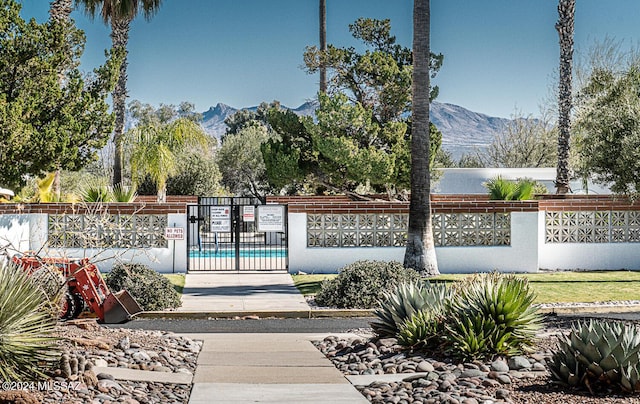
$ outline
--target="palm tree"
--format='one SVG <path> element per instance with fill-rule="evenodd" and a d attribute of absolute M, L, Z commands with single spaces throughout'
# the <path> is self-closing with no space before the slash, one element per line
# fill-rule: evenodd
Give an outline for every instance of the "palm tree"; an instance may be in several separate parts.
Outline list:
<path fill-rule="evenodd" d="M 124 134 L 125 114 L 127 91 L 126 85 L 127 77 L 127 52 L 130 24 L 140 11 L 146 19 L 150 19 L 158 10 L 163 0 L 75 0 L 76 4 L 83 6 L 87 14 L 93 18 L 99 13 L 105 23 L 111 25 L 111 36 L 113 48 L 123 50 L 124 55 L 120 69 L 119 79 L 112 94 L 115 117 L 114 137 L 115 149 L 113 171 L 113 185 L 116 186 L 122 182 L 123 138 Z"/>
<path fill-rule="evenodd" d="M 319 0 L 319 33 L 320 51 L 323 56 L 326 52 L 327 48 L 326 37 L 326 0 Z M 326 74 L 327 70 L 325 65 L 321 62 L 319 72 L 320 70 L 320 92 L 326 93 L 327 89 L 327 78 Z"/>
<path fill-rule="evenodd" d="M 413 39 L 413 84 L 411 152 L 411 190 L 407 245 L 404 260 L 405 267 L 414 269 L 425 275 L 434 276 L 439 274 L 432 230 L 432 221 L 430 197 L 430 119 L 429 115 L 430 89 L 430 0 L 414 0 L 413 21 L 414 28 Z"/>
<path fill-rule="evenodd" d="M 73 0 L 55 0 L 50 3 L 49 15 L 52 22 L 68 22 L 70 19 L 70 15 L 73 9 Z"/>
<path fill-rule="evenodd" d="M 166 184 L 169 177 L 177 173 L 178 157 L 188 147 L 208 147 L 209 138 L 199 125 L 199 124 L 187 118 L 180 118 L 168 123 L 140 125 L 128 132 L 132 149 L 131 154 L 131 168 L 133 183 L 138 184 L 144 180 L 148 175 L 156 186 L 158 194 L 158 202 L 166 202 Z"/>
<path fill-rule="evenodd" d="M 575 0 L 559 0 L 558 7 L 559 19 L 555 26 L 559 34 L 560 56 L 559 89 L 558 98 L 559 110 L 558 125 L 559 129 L 558 146 L 558 156 L 556 186 L 556 193 L 561 194 L 565 194 L 570 191 L 569 184 L 569 169 L 568 165 L 570 142 L 570 115 L 572 104 L 572 65 L 574 42 L 574 28 Z"/>

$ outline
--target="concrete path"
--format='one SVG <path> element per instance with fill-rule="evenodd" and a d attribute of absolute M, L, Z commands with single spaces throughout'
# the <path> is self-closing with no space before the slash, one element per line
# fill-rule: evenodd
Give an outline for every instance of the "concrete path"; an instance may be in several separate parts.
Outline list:
<path fill-rule="evenodd" d="M 324 338 L 325 335 L 291 334 L 181 334 L 190 338 L 204 340 L 203 347 L 199 356 L 189 404 L 222 403 L 309 403 L 324 404 L 341 403 L 364 404 L 368 402 L 331 363 L 314 347 L 310 341 Z"/>
<path fill-rule="evenodd" d="M 304 298 L 294 285 L 291 277 L 288 273 L 260 272 L 254 272 L 194 273 L 187 273 L 185 277 L 185 284 L 182 297 L 182 306 L 177 312 L 244 312 L 247 316 L 254 312 L 283 311 L 298 311 L 310 309 Z"/>

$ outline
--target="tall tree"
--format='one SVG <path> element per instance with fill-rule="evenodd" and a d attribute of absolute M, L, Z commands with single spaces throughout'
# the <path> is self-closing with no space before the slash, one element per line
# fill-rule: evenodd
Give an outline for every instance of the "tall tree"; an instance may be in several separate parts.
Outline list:
<path fill-rule="evenodd" d="M 326 0 L 319 0 L 319 46 L 321 52 L 326 52 L 327 48 L 326 35 Z M 320 93 L 326 93 L 327 89 L 327 75 L 326 77 L 327 70 L 325 65 L 322 62 L 319 68 L 320 76 Z"/>
<path fill-rule="evenodd" d="M 558 154 L 556 184 L 556 193 L 561 194 L 565 194 L 570 191 L 569 184 L 569 163 L 570 141 L 570 116 L 572 104 L 572 67 L 574 44 L 574 30 L 575 0 L 559 0 L 558 7 L 559 19 L 555 26 L 559 35 L 560 54 L 559 73 L 559 83 L 558 102 L 559 106 L 558 127 L 559 131 L 558 142 Z"/>
<path fill-rule="evenodd" d="M 83 6 L 88 15 L 93 18 L 99 13 L 105 24 L 111 24 L 111 36 L 113 47 L 117 49 L 122 49 L 124 56 L 120 69 L 118 81 L 112 95 L 115 117 L 114 140 L 115 148 L 113 170 L 113 185 L 121 184 L 122 180 L 123 142 L 126 104 L 127 90 L 126 86 L 127 80 L 127 49 L 130 25 L 134 18 L 141 12 L 146 19 L 150 19 L 158 10 L 163 0 L 76 0 L 77 4 Z"/>
<path fill-rule="evenodd" d="M 140 183 L 148 176 L 155 185 L 157 190 L 158 202 L 166 202 L 166 187 L 168 178 L 178 173 L 179 163 L 178 158 L 183 151 L 191 147 L 207 148 L 209 139 L 202 129 L 199 124 L 187 118 L 179 118 L 167 123 L 152 123 L 140 125 L 128 132 L 127 136 L 132 148 L 131 155 L 131 164 L 132 178 L 135 184 Z"/>
<path fill-rule="evenodd" d="M 49 16 L 50 14 L 50 20 L 54 22 L 65 22 L 69 21 L 71 13 L 73 9 L 73 0 L 55 0 L 50 3 Z"/>
<path fill-rule="evenodd" d="M 105 64 L 94 70 L 93 74 L 87 75 L 78 69 L 85 42 L 84 34 L 71 24 L 25 22 L 20 16 L 20 4 L 13 0 L 0 0 L 0 24 L 3 28 L 0 34 L 0 181 L 5 186 L 19 186 L 25 183 L 25 175 L 37 176 L 56 169 L 78 170 L 96 158 L 96 150 L 104 146 L 113 127 L 113 116 L 109 114 L 106 99 L 115 84 L 119 58 L 110 56 Z"/>
<path fill-rule="evenodd" d="M 412 111 L 411 164 L 411 190 L 407 245 L 404 258 L 404 266 L 429 276 L 434 276 L 439 274 L 432 228 L 432 220 L 430 194 L 430 127 L 429 123 L 430 83 L 430 0 L 414 0 L 413 19 L 413 36 Z"/>

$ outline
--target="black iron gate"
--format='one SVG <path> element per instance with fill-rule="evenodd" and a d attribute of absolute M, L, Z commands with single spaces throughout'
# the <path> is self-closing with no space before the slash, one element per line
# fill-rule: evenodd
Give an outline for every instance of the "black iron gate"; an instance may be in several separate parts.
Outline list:
<path fill-rule="evenodd" d="M 187 210 L 188 220 L 187 244 L 188 248 L 188 271 L 245 270 L 288 270 L 287 207 L 283 205 L 264 205 L 256 198 L 234 197 L 205 197 L 199 199 L 198 205 L 189 205 Z"/>

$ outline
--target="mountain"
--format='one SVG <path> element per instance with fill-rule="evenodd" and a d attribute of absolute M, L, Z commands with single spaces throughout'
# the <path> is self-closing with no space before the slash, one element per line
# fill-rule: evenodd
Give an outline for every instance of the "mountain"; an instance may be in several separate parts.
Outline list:
<path fill-rule="evenodd" d="M 226 118 L 236 113 L 239 109 L 227 105 L 219 102 L 215 107 L 211 107 L 206 111 L 202 113 L 203 117 L 202 126 L 206 133 L 218 139 L 225 133 L 227 126 L 224 122 Z M 309 101 L 294 109 L 283 106 L 281 108 L 290 109 L 297 114 L 303 116 L 309 116 L 313 115 L 318 106 L 318 101 Z M 247 110 L 256 111 L 258 106 L 243 108 Z"/>
<path fill-rule="evenodd" d="M 458 160 L 462 154 L 472 152 L 477 149 L 481 149 L 486 147 L 492 142 L 496 135 L 502 131 L 509 123 L 511 119 L 493 117 L 480 113 L 474 112 L 456 105 L 445 103 L 432 102 L 430 109 L 430 117 L 431 121 L 443 133 L 442 145 L 443 149 L 450 152 L 453 156 L 454 160 Z"/>
<path fill-rule="evenodd" d="M 459 106 L 446 103 L 432 102 L 430 110 L 431 120 L 443 134 L 442 144 L 444 149 L 450 152 L 455 160 L 459 159 L 462 154 L 472 152 L 476 149 L 481 149 L 488 146 L 494 138 L 510 121 L 509 119 L 493 117 L 480 113 L 474 112 Z M 227 127 L 224 120 L 239 110 L 222 103 L 218 103 L 217 105 L 204 112 L 202 125 L 207 133 L 219 139 L 224 133 Z M 312 116 L 318 106 L 317 101 L 308 101 L 292 111 L 300 115 Z M 255 111 L 257 107 L 243 108 Z"/>

